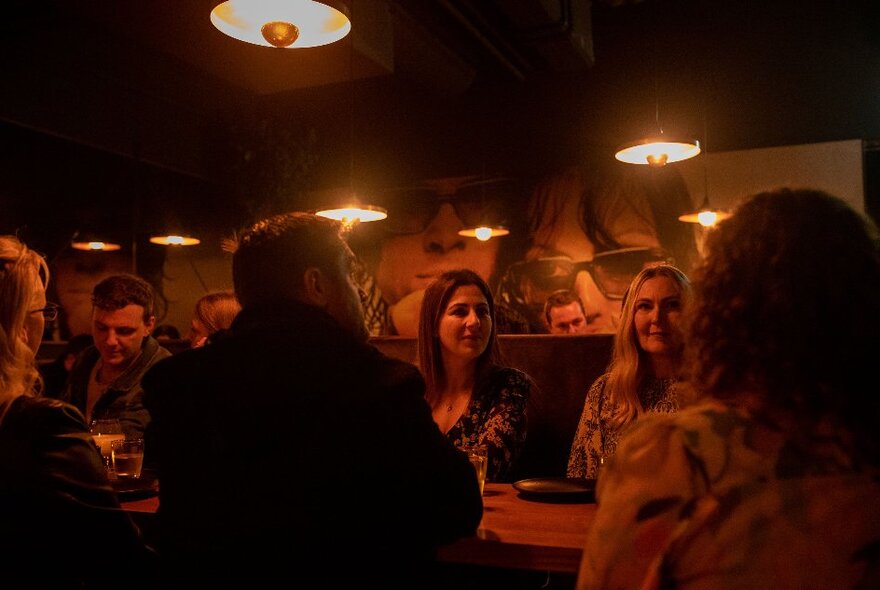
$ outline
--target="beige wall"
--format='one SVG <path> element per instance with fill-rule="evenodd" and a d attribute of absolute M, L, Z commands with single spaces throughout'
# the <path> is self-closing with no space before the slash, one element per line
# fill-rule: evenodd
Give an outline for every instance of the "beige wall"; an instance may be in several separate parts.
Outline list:
<path fill-rule="evenodd" d="M 219 245 L 203 243 L 197 246 L 190 247 L 170 248 L 167 254 L 164 270 L 163 287 L 168 303 L 168 313 L 163 323 L 168 323 L 177 327 L 183 337 L 187 337 L 194 307 L 197 300 L 209 292 L 232 288 L 231 255 L 221 250 Z"/>

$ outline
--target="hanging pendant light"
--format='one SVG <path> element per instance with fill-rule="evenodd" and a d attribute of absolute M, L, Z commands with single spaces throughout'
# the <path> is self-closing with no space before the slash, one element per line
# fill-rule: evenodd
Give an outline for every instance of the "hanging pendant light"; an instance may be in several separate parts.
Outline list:
<path fill-rule="evenodd" d="M 322 46 L 338 41 L 351 31 L 351 21 L 343 12 L 327 4 L 311 0 L 228 0 L 216 6 L 212 11 L 210 17 L 212 24 L 223 33 L 238 40 L 257 45 L 280 48 L 301 48 Z"/>
<path fill-rule="evenodd" d="M 73 236 L 70 243 L 72 248 L 81 251 L 97 252 L 101 251 L 106 252 L 117 251 L 121 249 L 121 244 L 109 238 L 109 236 L 91 232 L 83 232 L 77 231 Z"/>
<path fill-rule="evenodd" d="M 372 205 L 366 205 L 355 202 L 353 203 L 336 207 L 318 210 L 315 214 L 324 217 L 341 221 L 346 228 L 350 228 L 359 223 L 383 220 L 387 218 L 387 210 L 381 207 Z"/>
<path fill-rule="evenodd" d="M 620 147 L 615 155 L 616 159 L 624 163 L 660 166 L 694 157 L 702 151 L 698 140 L 683 140 L 664 137 L 661 131 L 658 137 L 639 140 Z"/>
<path fill-rule="evenodd" d="M 348 41 L 349 45 L 349 116 L 350 120 L 349 137 L 350 146 L 348 196 L 343 200 L 335 199 L 339 204 L 319 209 L 315 213 L 316 215 L 340 221 L 347 232 L 360 223 L 379 221 L 387 218 L 387 210 L 383 207 L 364 203 L 356 194 L 354 189 L 355 149 L 355 96 L 353 56 L 354 50 L 354 37 L 350 36 Z"/>
<path fill-rule="evenodd" d="M 709 200 L 708 156 L 708 155 L 708 152 L 703 156 L 704 196 L 702 203 L 697 211 L 681 215 L 677 218 L 682 222 L 691 223 L 697 223 L 706 228 L 714 227 L 718 222 L 731 216 L 729 212 L 711 207 Z M 707 107 L 704 106 L 703 113 L 703 135 L 704 143 L 708 143 L 708 118 Z"/>
<path fill-rule="evenodd" d="M 498 225 L 481 225 L 476 227 L 463 229 L 458 232 L 458 235 L 466 237 L 474 237 L 481 241 L 487 241 L 492 238 L 505 236 L 510 234 L 510 231 L 506 227 Z"/>
<path fill-rule="evenodd" d="M 648 137 L 627 143 L 618 148 L 615 155 L 616 160 L 626 163 L 659 167 L 667 164 L 692 158 L 701 153 L 700 141 L 685 138 L 666 136 L 661 126 L 659 92 L 659 76 L 657 70 L 657 56 L 661 54 L 657 50 L 656 43 L 657 32 L 655 29 L 653 37 L 654 48 L 652 52 L 654 85 L 655 117 L 656 132 Z M 651 6 L 652 11 L 655 11 L 656 0 Z M 655 28 L 656 30 L 656 14 L 654 14 Z"/>
<path fill-rule="evenodd" d="M 176 246 L 191 246 L 200 244 L 201 240 L 197 238 L 190 236 L 178 234 L 167 234 L 163 235 L 154 235 L 149 238 L 149 242 L 157 245 Z"/>
<path fill-rule="evenodd" d="M 709 202 L 708 193 L 704 198 L 703 202 L 697 211 L 679 216 L 679 221 L 690 223 L 698 223 L 704 227 L 711 227 L 717 224 L 718 222 L 731 216 L 730 212 L 712 208 Z"/>

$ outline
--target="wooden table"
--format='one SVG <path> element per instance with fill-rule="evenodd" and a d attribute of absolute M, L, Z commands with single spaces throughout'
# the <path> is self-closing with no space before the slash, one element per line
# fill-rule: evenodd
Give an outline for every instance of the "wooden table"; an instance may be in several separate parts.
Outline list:
<path fill-rule="evenodd" d="M 439 548 L 440 561 L 486 566 L 573 574 L 577 573 L 586 539 L 587 529 L 595 513 L 596 505 L 591 503 L 548 503 L 524 500 L 510 484 L 486 483 L 484 494 L 484 514 L 476 535 Z M 140 525 L 158 509 L 158 497 L 121 503 Z"/>

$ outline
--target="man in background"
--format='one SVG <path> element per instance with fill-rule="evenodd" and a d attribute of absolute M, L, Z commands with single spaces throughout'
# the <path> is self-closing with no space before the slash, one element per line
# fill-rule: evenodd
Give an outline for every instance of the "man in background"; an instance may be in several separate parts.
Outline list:
<path fill-rule="evenodd" d="M 158 364 L 144 377 L 145 401 L 152 418 L 147 444 L 159 452 L 161 552 L 179 586 L 276 585 L 278 580 L 318 580 L 314 587 L 425 587 L 433 578 L 433 559 L 437 546 L 474 533 L 483 513 L 476 475 L 466 456 L 449 444 L 436 426 L 424 397 L 425 383 L 415 366 L 386 356 L 368 343 L 361 301 L 363 294 L 354 284 L 354 256 L 342 238 L 340 223 L 305 213 L 290 213 L 263 220 L 242 234 L 233 258 L 233 290 L 242 306 L 227 337 L 211 345 L 184 351 Z"/>
<path fill-rule="evenodd" d="M 152 286 L 142 278 L 128 274 L 110 275 L 93 288 L 91 320 L 94 345 L 82 352 L 72 370 L 62 398 L 80 409 L 89 424 L 96 419 L 118 419 L 127 438 L 142 438 L 150 416 L 142 404 L 143 392 L 140 382 L 146 370 L 159 360 L 171 355 L 150 335 L 155 323 L 154 306 L 155 296 Z"/>
<path fill-rule="evenodd" d="M 563 289 L 553 292 L 545 302 L 544 313 L 550 334 L 583 334 L 590 333 L 589 326 L 581 300 L 573 291 Z"/>

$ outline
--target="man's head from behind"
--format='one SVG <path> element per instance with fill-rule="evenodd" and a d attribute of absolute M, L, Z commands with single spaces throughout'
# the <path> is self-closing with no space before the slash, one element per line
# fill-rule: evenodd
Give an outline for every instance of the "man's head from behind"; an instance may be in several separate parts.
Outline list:
<path fill-rule="evenodd" d="M 544 313 L 549 330 L 551 334 L 579 334 L 588 332 L 588 324 L 586 319 L 583 305 L 577 294 L 569 290 L 558 290 L 551 294 L 545 302 Z"/>
<path fill-rule="evenodd" d="M 356 337 L 366 339 L 367 335 L 361 303 L 361 294 L 352 277 L 354 258 L 341 233 L 342 226 L 339 222 L 307 213 L 295 212 L 275 216 L 258 222 L 242 234 L 233 257 L 233 281 L 236 295 L 243 308 L 262 307 L 298 302 L 321 308 L 334 318 L 343 328 L 352 332 Z"/>
<path fill-rule="evenodd" d="M 127 274 L 120 274 L 108 277 L 97 284 L 92 291 L 92 329 L 95 345 L 100 352 L 104 365 L 119 369 L 126 369 L 140 353 L 144 339 L 149 335 L 155 325 L 153 288 L 148 282 L 136 276 Z"/>

